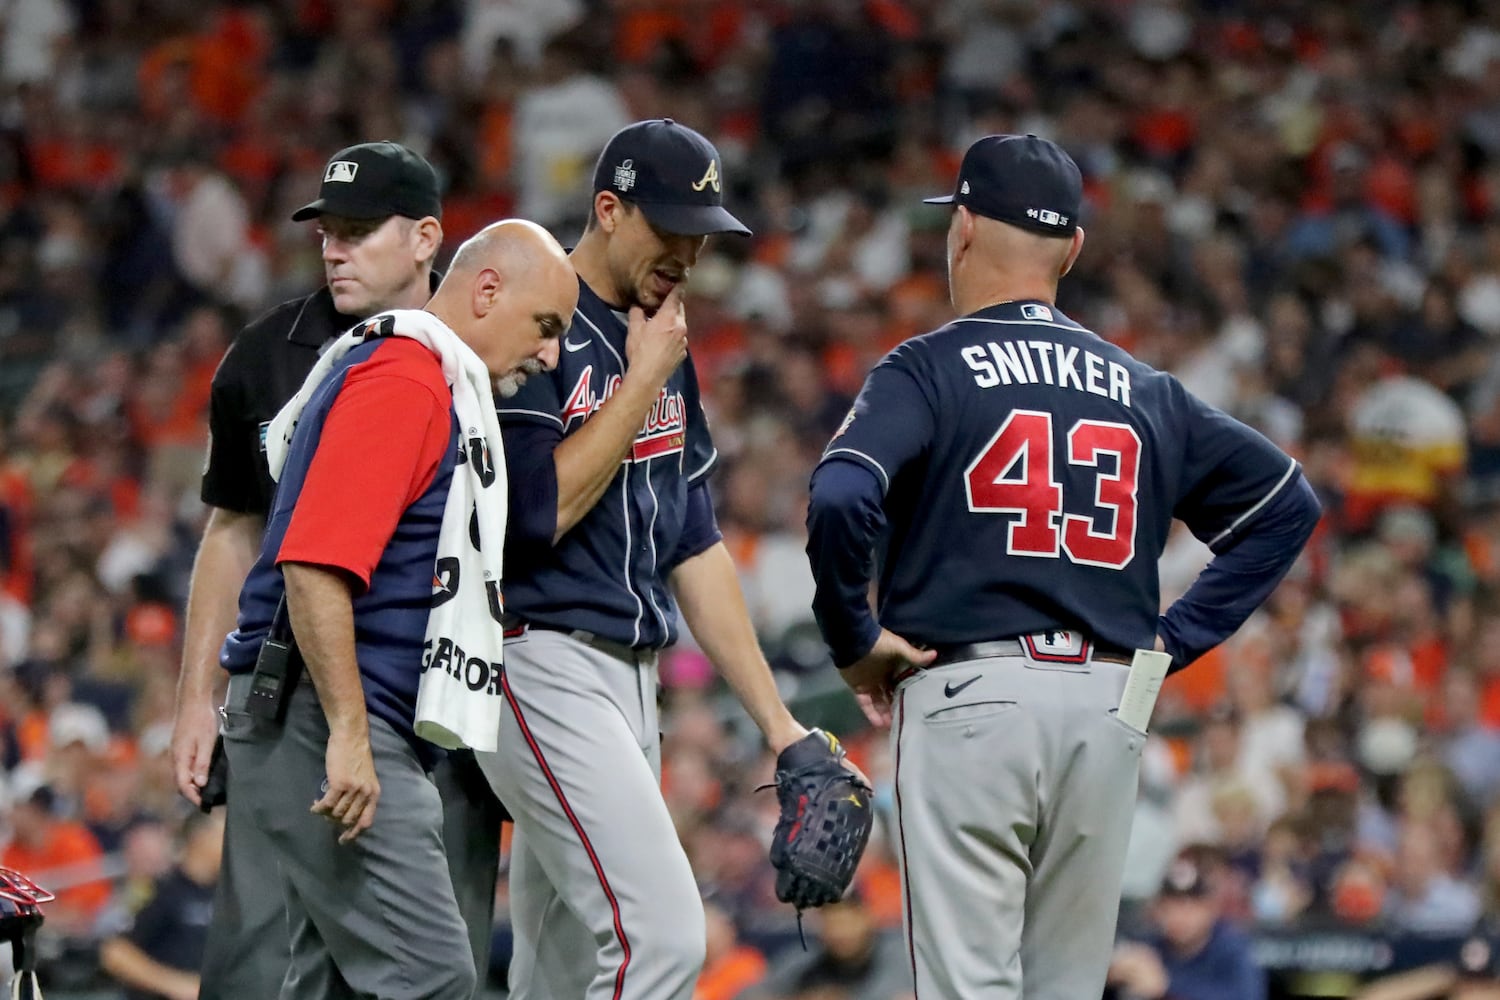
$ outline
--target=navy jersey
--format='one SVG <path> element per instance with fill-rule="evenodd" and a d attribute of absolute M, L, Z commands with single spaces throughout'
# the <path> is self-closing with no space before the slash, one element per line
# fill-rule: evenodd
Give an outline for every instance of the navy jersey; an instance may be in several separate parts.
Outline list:
<path fill-rule="evenodd" d="M 213 884 L 203 885 L 191 879 L 178 868 L 154 881 L 149 899 L 135 916 L 132 925 L 124 937 L 152 960 L 171 969 L 196 974 L 201 967 L 208 929 L 212 918 L 215 889 Z M 154 991 L 126 989 L 127 1000 L 154 1000 L 162 995 Z"/>
<path fill-rule="evenodd" d="M 676 641 L 676 605 L 665 580 L 672 567 L 718 538 L 716 529 L 703 536 L 689 494 L 701 487 L 717 459 L 702 408 L 694 366 L 690 356 L 668 380 L 620 469 L 596 505 L 555 545 L 516 545 L 514 540 L 526 513 L 519 508 L 550 502 L 555 513 L 555 497 L 513 498 L 506 562 L 505 609 L 534 624 L 584 630 L 636 648 L 661 648 Z M 580 300 L 554 372 L 531 377 L 515 396 L 497 404 L 515 489 L 546 479 L 528 464 L 539 458 L 550 464 L 550 446 L 578 431 L 617 388 L 625 372 L 628 319 L 580 282 Z"/>
<path fill-rule="evenodd" d="M 352 582 L 356 657 L 368 711 L 402 734 L 429 768 L 443 752 L 415 736 L 413 726 L 440 529 L 460 446 L 457 421 L 437 357 L 416 341 L 400 337 L 381 337 L 350 349 L 311 395 L 293 434 L 259 555 L 240 593 L 238 624 L 223 645 L 219 662 L 230 674 L 252 671 L 285 588 L 280 563 L 291 561 L 343 570 Z"/>
<path fill-rule="evenodd" d="M 1304 489 L 1298 465 L 1262 435 L 1190 395 L 1175 378 L 1145 365 L 1040 302 L 995 305 L 900 345 L 873 370 L 844 425 L 826 451 L 815 480 L 831 465 L 854 462 L 878 478 L 886 529 L 879 561 L 879 624 L 917 644 L 936 646 L 982 641 L 1058 627 L 1082 630 L 1103 643 L 1123 648 L 1151 647 L 1159 630 L 1158 564 L 1174 515 L 1217 552 L 1231 545 L 1281 493 Z M 822 589 L 827 574 L 816 565 L 829 533 L 814 530 L 811 549 Z M 1301 503 L 1296 528 L 1311 530 Z M 868 621 L 859 645 L 873 642 Z"/>

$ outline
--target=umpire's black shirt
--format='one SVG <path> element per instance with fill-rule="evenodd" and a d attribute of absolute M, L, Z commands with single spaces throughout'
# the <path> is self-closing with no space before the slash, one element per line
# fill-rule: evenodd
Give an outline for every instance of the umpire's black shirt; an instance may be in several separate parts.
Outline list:
<path fill-rule="evenodd" d="M 320 347 L 358 320 L 337 313 L 329 290 L 326 286 L 311 295 L 281 303 L 246 326 L 236 338 L 219 365 L 212 382 L 210 409 L 210 445 L 201 487 L 201 499 L 209 505 L 244 514 L 268 515 L 275 487 L 265 459 L 265 437 L 270 421 L 301 386 L 317 359 Z"/>
<path fill-rule="evenodd" d="M 268 517 L 275 488 L 265 457 L 265 435 L 271 420 L 302 385 L 325 344 L 365 317 L 348 317 L 336 311 L 329 288 L 325 286 L 308 296 L 283 302 L 244 327 L 226 353 L 213 377 L 210 406 L 210 444 L 201 486 L 201 499 L 207 504 L 235 512 Z M 441 277 L 435 269 L 429 278 L 434 292 Z"/>

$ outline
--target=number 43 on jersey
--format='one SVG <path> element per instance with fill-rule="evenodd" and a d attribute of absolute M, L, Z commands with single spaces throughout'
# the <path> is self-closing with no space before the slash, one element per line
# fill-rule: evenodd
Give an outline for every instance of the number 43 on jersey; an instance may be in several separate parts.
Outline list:
<path fill-rule="evenodd" d="M 1134 557 L 1141 441 L 1133 426 L 1115 422 L 1080 419 L 1067 431 L 1065 449 L 1068 465 L 1095 469 L 1094 515 L 1064 513 L 1063 484 L 1057 480 L 1054 465 L 1053 414 L 1016 409 L 965 471 L 965 490 L 971 512 L 1018 515 L 1008 530 L 1007 552 L 1013 555 L 1056 559 L 1064 554 L 1074 563 L 1122 570 Z M 1114 461 L 1100 464 L 1103 456 L 1111 456 Z"/>

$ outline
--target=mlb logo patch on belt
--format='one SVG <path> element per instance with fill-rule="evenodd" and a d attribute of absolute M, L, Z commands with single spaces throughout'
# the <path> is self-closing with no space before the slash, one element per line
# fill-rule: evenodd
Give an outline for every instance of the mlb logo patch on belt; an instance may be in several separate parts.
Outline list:
<path fill-rule="evenodd" d="M 1091 645 L 1081 632 L 1072 630 L 1053 629 L 1020 636 L 1023 648 L 1031 659 L 1042 662 L 1081 664 L 1089 662 Z"/>

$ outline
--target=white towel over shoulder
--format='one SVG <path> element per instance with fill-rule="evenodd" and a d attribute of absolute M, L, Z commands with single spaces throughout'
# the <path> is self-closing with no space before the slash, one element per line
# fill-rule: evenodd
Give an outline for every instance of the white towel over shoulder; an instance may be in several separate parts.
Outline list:
<path fill-rule="evenodd" d="M 488 371 L 477 355 L 439 318 L 423 310 L 395 310 L 377 315 L 346 332 L 325 351 L 298 392 L 270 423 L 265 446 L 272 476 L 278 481 L 299 416 L 314 391 L 345 353 L 374 337 L 396 335 L 417 340 L 438 355 L 451 392 L 467 462 L 454 470 L 440 530 L 434 576 L 434 598 L 426 629 L 426 644 L 414 723 L 416 734 L 446 749 L 496 750 L 502 703 L 498 673 L 504 651 L 500 621 L 503 542 L 507 515 L 507 486 L 503 447 Z"/>

